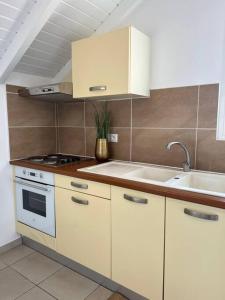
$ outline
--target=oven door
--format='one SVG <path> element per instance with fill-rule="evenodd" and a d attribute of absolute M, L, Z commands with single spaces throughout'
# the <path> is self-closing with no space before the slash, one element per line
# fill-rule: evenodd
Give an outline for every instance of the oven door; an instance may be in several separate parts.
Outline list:
<path fill-rule="evenodd" d="M 16 177 L 15 184 L 16 182 L 16 212 L 17 220 L 23 223 L 41 231 L 55 237 L 55 210 L 54 191 L 54 187 L 47 185 L 31 181 Z"/>

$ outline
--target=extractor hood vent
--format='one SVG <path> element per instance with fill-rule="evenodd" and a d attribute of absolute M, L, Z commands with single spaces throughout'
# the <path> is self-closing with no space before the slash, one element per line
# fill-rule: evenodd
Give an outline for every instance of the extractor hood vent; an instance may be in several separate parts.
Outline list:
<path fill-rule="evenodd" d="M 29 88 L 23 88 L 18 90 L 19 95 L 23 97 L 33 97 L 31 98 L 47 101 L 51 101 L 55 102 L 62 101 L 71 101 L 73 100 L 72 93 L 72 83 L 68 82 L 63 82 L 65 83 L 52 84 Z"/>

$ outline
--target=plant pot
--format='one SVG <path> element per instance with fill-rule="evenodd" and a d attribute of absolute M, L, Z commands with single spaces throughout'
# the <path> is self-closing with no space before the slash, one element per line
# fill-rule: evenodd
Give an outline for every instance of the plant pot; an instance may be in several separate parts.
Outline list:
<path fill-rule="evenodd" d="M 95 154 L 96 160 L 99 162 L 104 162 L 108 161 L 109 158 L 108 143 L 107 139 L 96 139 Z"/>

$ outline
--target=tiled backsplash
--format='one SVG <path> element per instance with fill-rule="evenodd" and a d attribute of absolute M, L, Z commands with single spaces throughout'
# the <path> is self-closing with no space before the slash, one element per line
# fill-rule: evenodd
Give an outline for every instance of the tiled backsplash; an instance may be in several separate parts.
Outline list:
<path fill-rule="evenodd" d="M 8 117 L 10 146 L 10 155 L 11 159 L 27 157 L 27 156 L 38 155 L 54 152 L 56 151 L 56 105 L 53 103 L 38 101 L 32 99 L 20 97 L 17 93 L 18 87 L 12 86 L 7 86 Z"/>
<path fill-rule="evenodd" d="M 185 154 L 176 146 L 170 152 L 165 149 L 166 142 L 174 141 L 181 141 L 185 143 L 190 151 L 192 160 L 192 167 L 199 169 L 225 172 L 225 142 L 216 140 L 216 129 L 218 94 L 218 84 L 153 90 L 149 99 L 135 99 L 108 101 L 108 108 L 111 112 L 112 127 L 111 132 L 119 134 L 119 142 L 110 144 L 111 157 L 115 159 L 136 161 L 175 166 L 181 166 Z M 50 103 L 21 98 L 14 94 L 8 94 L 11 153 L 12 158 L 57 151 L 65 153 L 94 156 L 95 139 L 96 135 L 94 124 L 94 115 L 93 100 L 84 102 L 62 103 L 55 105 Z M 103 101 L 96 101 L 97 108 Z"/>

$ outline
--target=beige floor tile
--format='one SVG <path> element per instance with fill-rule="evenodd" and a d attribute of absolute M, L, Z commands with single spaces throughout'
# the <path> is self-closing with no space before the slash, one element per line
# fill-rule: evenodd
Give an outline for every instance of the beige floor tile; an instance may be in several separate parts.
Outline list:
<path fill-rule="evenodd" d="M 27 256 L 35 252 L 33 249 L 29 248 L 24 245 L 20 245 L 8 251 L 7 252 L 0 255 L 0 260 L 5 263 L 5 264 L 10 265 Z"/>
<path fill-rule="evenodd" d="M 0 270 L 4 269 L 6 267 L 6 263 L 5 265 L 0 259 Z"/>
<path fill-rule="evenodd" d="M 14 270 L 8 267 L 1 271 L 0 272 L 0 300 L 12 300 L 19 296 L 23 294 L 27 291 L 31 289 L 34 285 Z"/>
<path fill-rule="evenodd" d="M 42 281 L 53 274 L 54 273 L 62 267 L 61 265 L 45 256 L 39 253 L 35 253 L 28 256 L 14 264 L 11 267 L 36 284 L 40 283 Z"/>
<path fill-rule="evenodd" d="M 101 286 L 99 287 L 92 293 L 86 298 L 84 299 L 87 300 L 107 300 L 113 293 L 109 290 Z"/>
<path fill-rule="evenodd" d="M 55 297 L 60 300 L 69 300 L 73 299 L 78 300 L 83 300 L 95 290 L 99 285 L 88 279 L 69 269 L 64 267 L 49 278 L 40 284 L 41 287 Z"/>
<path fill-rule="evenodd" d="M 52 300 L 56 299 L 54 298 L 45 292 L 41 289 L 37 287 L 36 287 L 31 290 L 27 292 L 23 295 L 20 297 L 16 299 L 20 300 Z"/>

